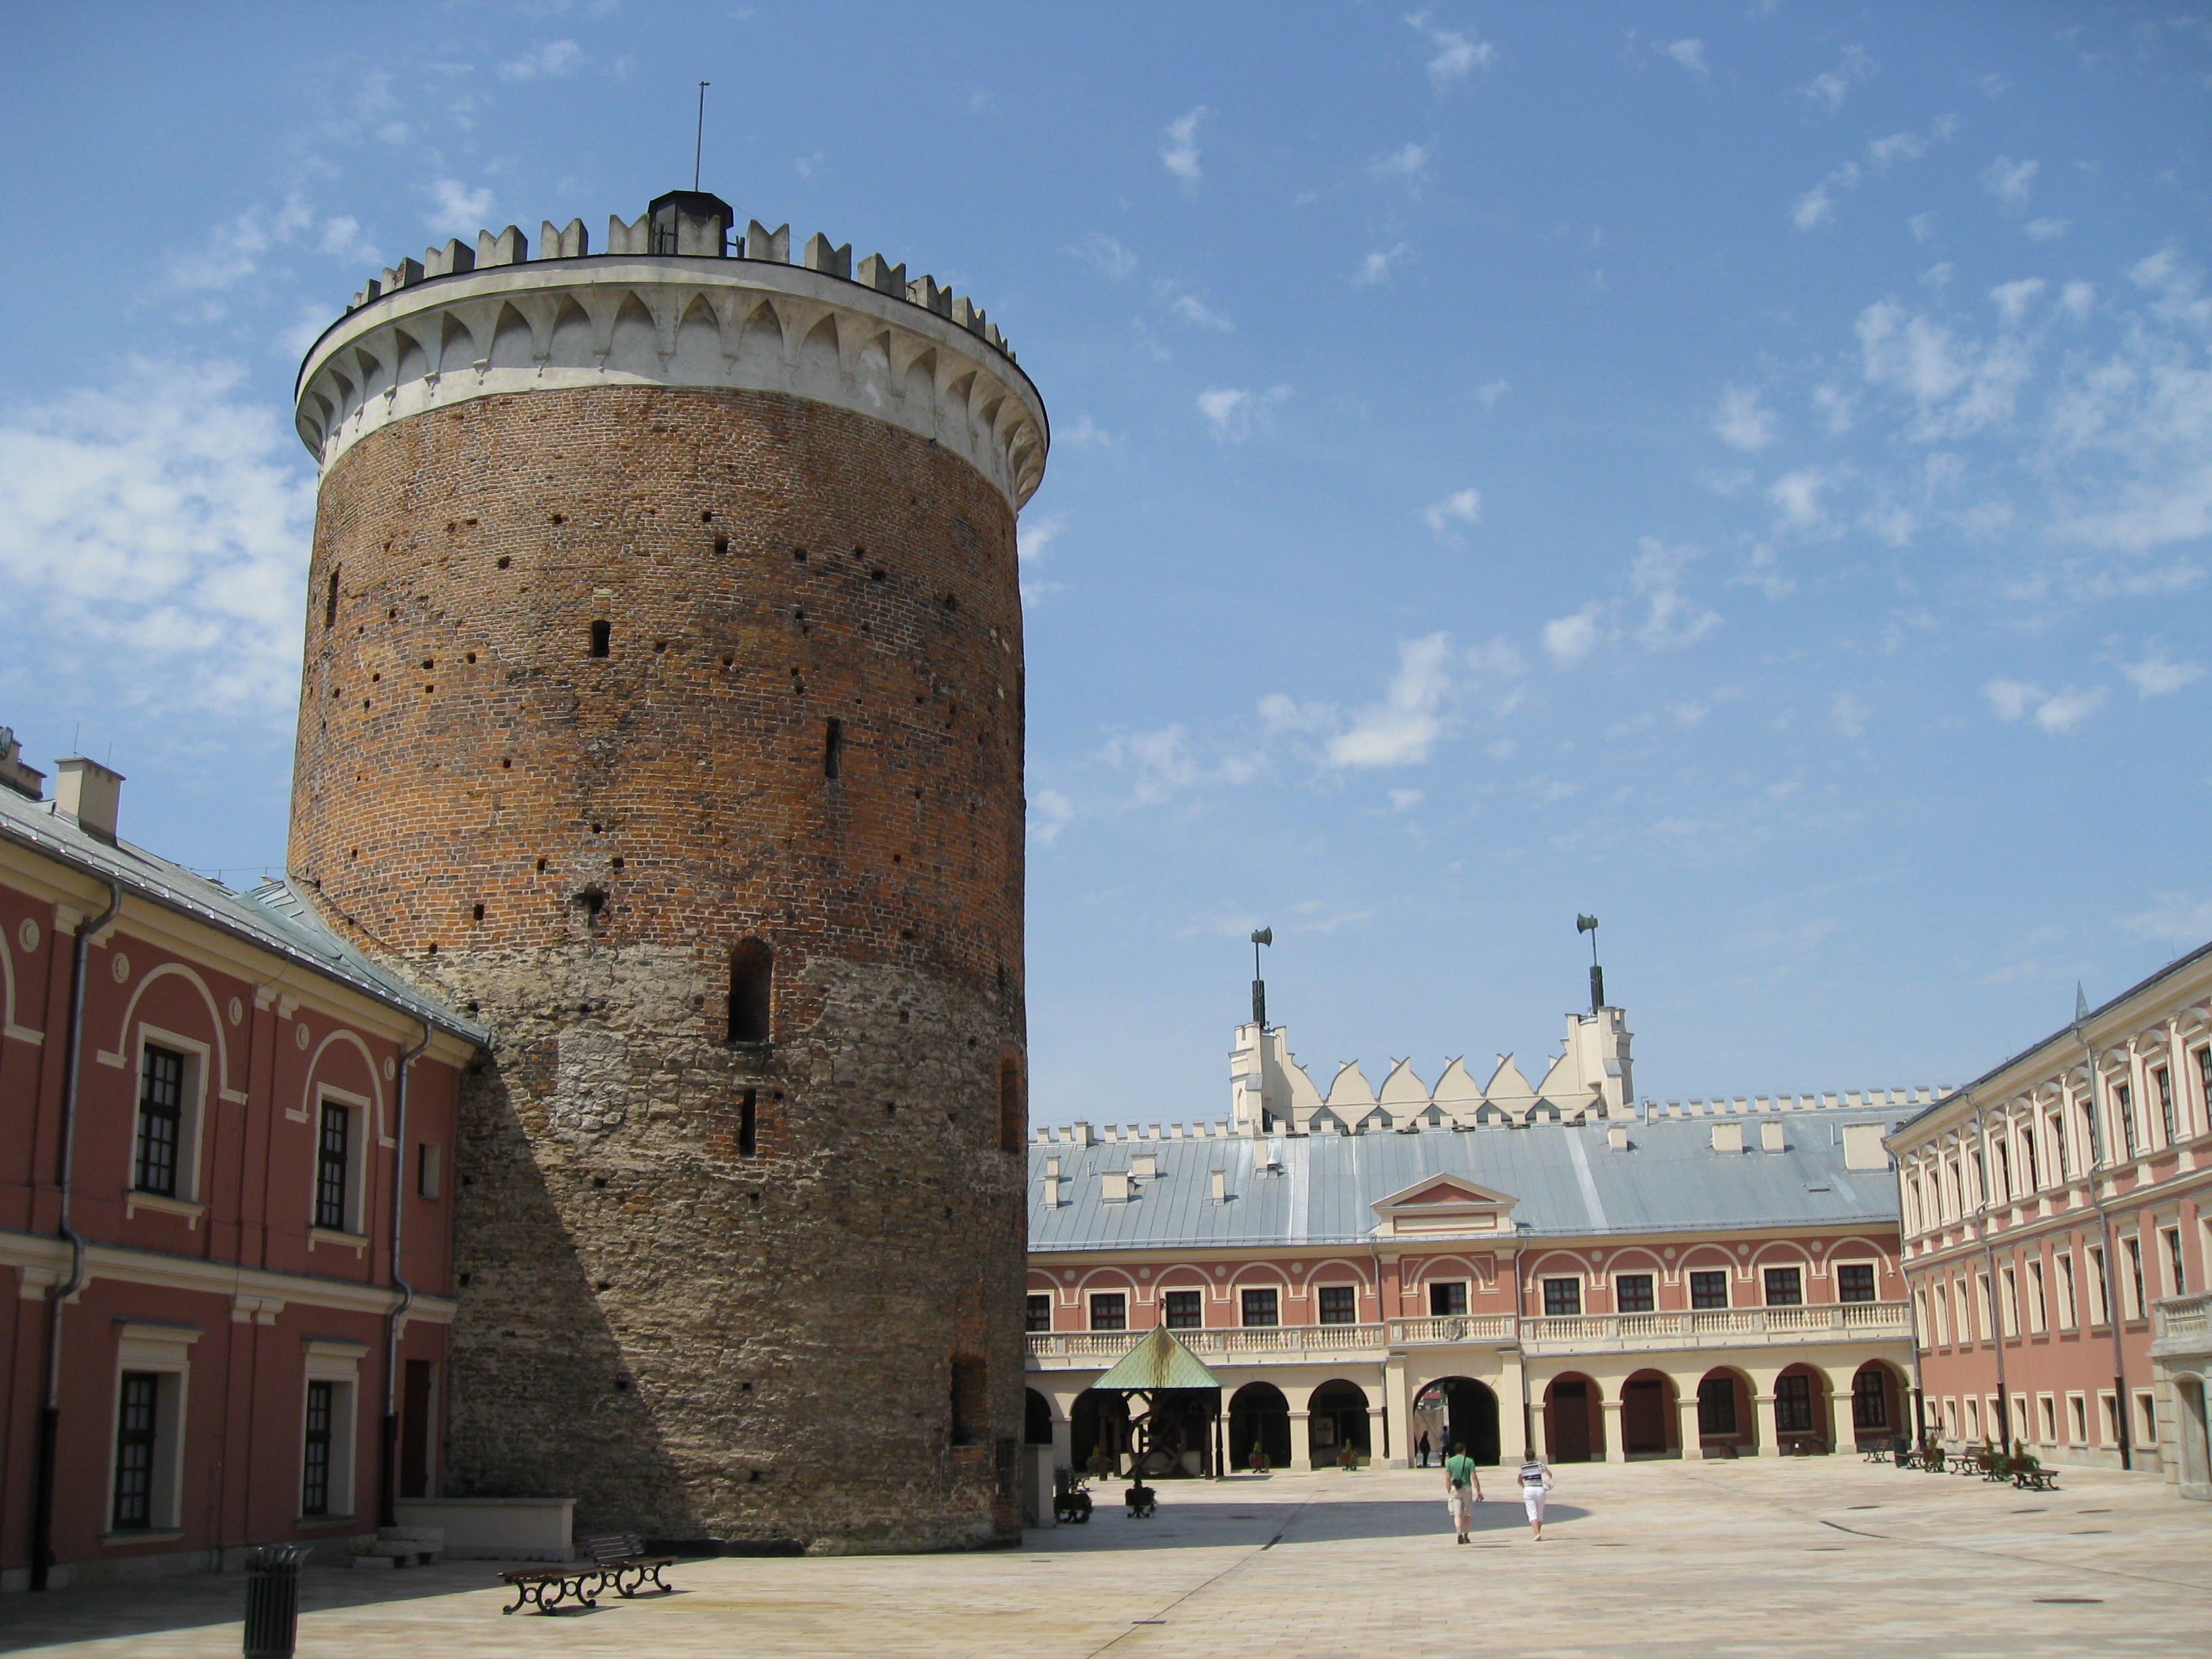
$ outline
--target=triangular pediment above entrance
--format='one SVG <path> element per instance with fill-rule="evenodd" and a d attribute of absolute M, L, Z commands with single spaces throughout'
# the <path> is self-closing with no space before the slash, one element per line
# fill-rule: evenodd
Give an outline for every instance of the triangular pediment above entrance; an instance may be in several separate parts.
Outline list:
<path fill-rule="evenodd" d="M 1455 1232 L 1511 1231 L 1510 1212 L 1517 1201 L 1516 1197 L 1458 1176 L 1445 1174 L 1429 1176 L 1375 1202 L 1371 1206 L 1381 1219 L 1382 1231 L 1394 1233 L 1447 1231 Z"/>

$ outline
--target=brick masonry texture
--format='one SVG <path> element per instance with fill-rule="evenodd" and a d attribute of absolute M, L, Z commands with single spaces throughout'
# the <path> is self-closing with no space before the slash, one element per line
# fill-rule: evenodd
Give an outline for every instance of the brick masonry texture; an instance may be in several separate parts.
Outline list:
<path fill-rule="evenodd" d="M 969 465 L 925 439 L 840 410 L 775 393 L 605 386 L 470 401 L 370 434 L 325 477 L 312 564 L 290 861 L 333 921 L 495 1029 L 495 1050 L 463 1091 L 447 1485 L 454 1494 L 576 1494 L 579 1527 L 825 1551 L 945 1547 L 1017 1535 L 999 1460 L 1021 1431 L 1024 1184 L 1021 1152 L 1000 1151 L 1000 1067 L 1022 1068 L 1022 659 L 1012 509 Z M 730 952 L 748 938 L 775 950 L 771 1043 L 726 1041 Z M 986 1364 L 988 1420 L 953 1445 L 951 1366 L 957 1357 Z M 741 1148 L 744 1092 L 757 1109 L 756 1155 Z M 824 765 L 830 720 L 840 722 L 836 777 Z"/>

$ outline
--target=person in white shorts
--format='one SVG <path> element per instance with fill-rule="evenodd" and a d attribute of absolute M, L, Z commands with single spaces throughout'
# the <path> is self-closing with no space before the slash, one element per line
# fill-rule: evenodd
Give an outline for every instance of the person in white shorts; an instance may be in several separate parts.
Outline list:
<path fill-rule="evenodd" d="M 1532 1452 L 1519 1469 L 1519 1478 L 1525 1510 L 1532 1528 L 1532 1540 L 1540 1542 L 1547 1497 L 1553 1485 L 1553 1476 L 1547 1464 Z"/>

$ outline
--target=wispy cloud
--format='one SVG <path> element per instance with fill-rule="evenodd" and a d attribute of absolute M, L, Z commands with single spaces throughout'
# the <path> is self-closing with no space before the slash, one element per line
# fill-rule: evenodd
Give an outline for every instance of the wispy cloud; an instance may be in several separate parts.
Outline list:
<path fill-rule="evenodd" d="M 1471 526 L 1480 522 L 1481 516 L 1481 499 L 1478 489 L 1468 488 L 1456 491 L 1423 510 L 1423 520 L 1432 532 L 1441 537 L 1449 534 L 1455 526 Z"/>
<path fill-rule="evenodd" d="M 2193 660 L 2176 661 L 2168 656 L 2161 647 L 2154 645 L 2136 661 L 2120 664 L 2121 672 L 2143 699 L 2172 695 L 2205 676 L 2204 665 Z"/>
<path fill-rule="evenodd" d="M 1709 76 L 1711 72 L 1705 60 L 1704 42 L 1695 39 L 1680 39 L 1659 47 L 1662 54 L 1680 66 L 1702 78 Z"/>
<path fill-rule="evenodd" d="M 1583 659 L 1601 641 L 1602 632 L 1597 607 L 1594 603 L 1569 616 L 1547 621 L 1540 631 L 1542 647 L 1556 665 L 1567 667 Z"/>
<path fill-rule="evenodd" d="M 1689 564 L 1700 556 L 1699 550 L 1686 544 L 1669 544 L 1655 537 L 1639 538 L 1639 551 L 1629 568 L 1631 588 L 1645 604 L 1645 615 L 1635 631 L 1635 637 L 1650 649 L 1680 649 L 1705 635 L 1721 624 L 1720 615 L 1691 599 L 1682 589 L 1681 579 Z"/>
<path fill-rule="evenodd" d="M 2175 951 L 2195 947 L 2212 936 L 2212 899 L 2198 900 L 2184 892 L 2166 892 L 2155 895 L 2150 908 L 2119 919 L 2119 925 L 2128 932 L 2166 945 Z"/>
<path fill-rule="evenodd" d="M 2071 222 L 2064 218 L 2045 216 L 2031 221 L 2022 228 L 2024 234 L 2032 240 L 2041 242 L 2055 240 L 2064 237 L 2071 228 Z"/>
<path fill-rule="evenodd" d="M 1233 332 L 1236 325 L 1231 319 L 1213 310 L 1193 295 L 1182 295 L 1171 301 L 1170 308 L 1180 319 L 1191 325 L 1223 332 Z"/>
<path fill-rule="evenodd" d="M 1351 727 L 1328 740 L 1326 755 L 1334 765 L 1358 768 L 1404 765 L 1425 761 L 1433 744 L 1447 728 L 1443 706 L 1453 689 L 1453 654 L 1448 634 L 1439 632 L 1401 645 L 1399 665 L 1382 700 L 1357 711 Z"/>
<path fill-rule="evenodd" d="M 1264 424 L 1268 412 L 1291 397 L 1291 387 L 1279 385 L 1262 392 L 1242 388 L 1218 388 L 1202 391 L 1195 398 L 1196 407 L 1218 441 L 1240 442 L 1249 436 L 1256 424 Z"/>
<path fill-rule="evenodd" d="M 1847 100 L 1853 85 L 1870 76 L 1878 66 L 1863 48 L 1855 45 L 1845 46 L 1837 67 L 1815 76 L 1810 82 L 1798 89 L 1801 96 L 1815 107 L 1831 113 L 1839 110 Z"/>
<path fill-rule="evenodd" d="M 1136 270 L 1139 263 L 1136 256 L 1115 238 L 1094 231 L 1085 237 L 1084 241 L 1070 251 L 1109 279 L 1117 281 L 1126 278 Z"/>
<path fill-rule="evenodd" d="M 1065 794 L 1055 789 L 1045 788 L 1037 792 L 1029 801 L 1027 828 L 1030 837 L 1043 846 L 1050 847 L 1077 817 L 1076 808 Z"/>
<path fill-rule="evenodd" d="M 2024 210 L 2029 201 L 2040 162 L 2032 160 L 2017 161 L 2002 155 L 1984 170 L 1980 176 L 1984 190 L 2010 211 Z"/>
<path fill-rule="evenodd" d="M 564 39 L 544 43 L 514 59 L 499 64 L 497 72 L 501 79 L 518 82 L 565 76 L 575 72 L 588 62 L 587 55 L 574 40 Z"/>
<path fill-rule="evenodd" d="M 1713 430 L 1724 442 L 1739 450 L 1753 453 L 1773 442 L 1778 433 L 1778 420 L 1774 412 L 1762 405 L 1758 388 L 1731 386 L 1723 389 L 1718 410 L 1714 418 Z"/>
<path fill-rule="evenodd" d="M 1396 149 L 1377 157 L 1370 163 L 1370 173 L 1379 179 L 1403 180 L 1410 185 L 1417 185 L 1424 179 L 1429 157 L 1428 150 L 1420 144 L 1409 142 Z"/>
<path fill-rule="evenodd" d="M 453 179 L 437 179 L 428 186 L 434 204 L 423 222 L 432 231 L 451 236 L 469 237 L 494 219 L 495 198 L 488 186 L 471 189 Z"/>
<path fill-rule="evenodd" d="M 1169 123 L 1164 129 L 1164 140 L 1159 153 L 1164 166 L 1188 190 L 1194 190 L 1202 177 L 1197 138 L 1198 130 L 1210 111 L 1202 104 Z"/>
<path fill-rule="evenodd" d="M 1373 286 L 1387 280 L 1395 266 L 1408 252 L 1408 244 L 1399 242 L 1389 249 L 1371 252 L 1365 256 L 1351 280 L 1354 287 Z"/>
<path fill-rule="evenodd" d="M 1409 15 L 1405 21 L 1425 40 L 1432 51 L 1426 67 L 1431 83 L 1440 96 L 1478 69 L 1488 70 L 1497 60 L 1496 48 L 1490 43 L 1464 31 L 1432 26 L 1427 11 Z"/>
<path fill-rule="evenodd" d="M 2056 693 L 2046 693 L 2035 684 L 2000 677 L 1984 684 L 1984 694 L 2001 720 L 2009 723 L 2028 719 L 2046 732 L 2063 735 L 2077 728 L 2107 700 L 2108 687 L 2094 687 L 2084 690 L 2069 686 Z"/>

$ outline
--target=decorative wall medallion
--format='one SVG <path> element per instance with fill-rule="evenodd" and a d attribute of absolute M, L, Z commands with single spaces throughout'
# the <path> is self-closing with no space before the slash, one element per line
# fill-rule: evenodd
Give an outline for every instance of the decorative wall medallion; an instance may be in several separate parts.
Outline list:
<path fill-rule="evenodd" d="M 305 1050 L 309 1047 L 311 1041 L 311 1034 L 308 1028 L 303 1022 L 295 1025 L 295 1041 L 299 1048 Z"/>
<path fill-rule="evenodd" d="M 396 1072 L 395 1062 L 392 1057 L 386 1056 L 383 1061 L 383 1075 L 387 1081 L 393 1079 Z"/>
<path fill-rule="evenodd" d="M 1676 1253 L 1674 1247 L 1669 1246 L 1664 1249 L 1662 1254 L 1665 1260 L 1671 1261 L 1674 1259 Z"/>
<path fill-rule="evenodd" d="M 227 1011 L 229 1022 L 234 1026 L 239 1025 L 242 1021 L 244 1010 L 241 1000 L 236 997 L 229 999 Z"/>
<path fill-rule="evenodd" d="M 25 917 L 19 924 L 17 937 L 21 947 L 27 952 L 34 951 L 38 949 L 40 939 L 40 930 L 35 921 Z"/>
<path fill-rule="evenodd" d="M 126 954 L 119 951 L 113 953 L 111 958 L 111 971 L 115 981 L 119 983 L 127 981 L 131 974 L 131 963 Z"/>
<path fill-rule="evenodd" d="M 1141 1280 L 1150 1279 L 1150 1269 L 1146 1267 L 1140 1267 L 1138 1271 L 1138 1278 Z"/>
<path fill-rule="evenodd" d="M 1739 1244 L 1738 1249 L 1740 1256 L 1748 1256 L 1751 1247 L 1747 1244 Z"/>
<path fill-rule="evenodd" d="M 1075 1272 L 1072 1269 L 1063 1271 L 1063 1278 L 1066 1282 L 1073 1283 L 1076 1277 Z"/>

